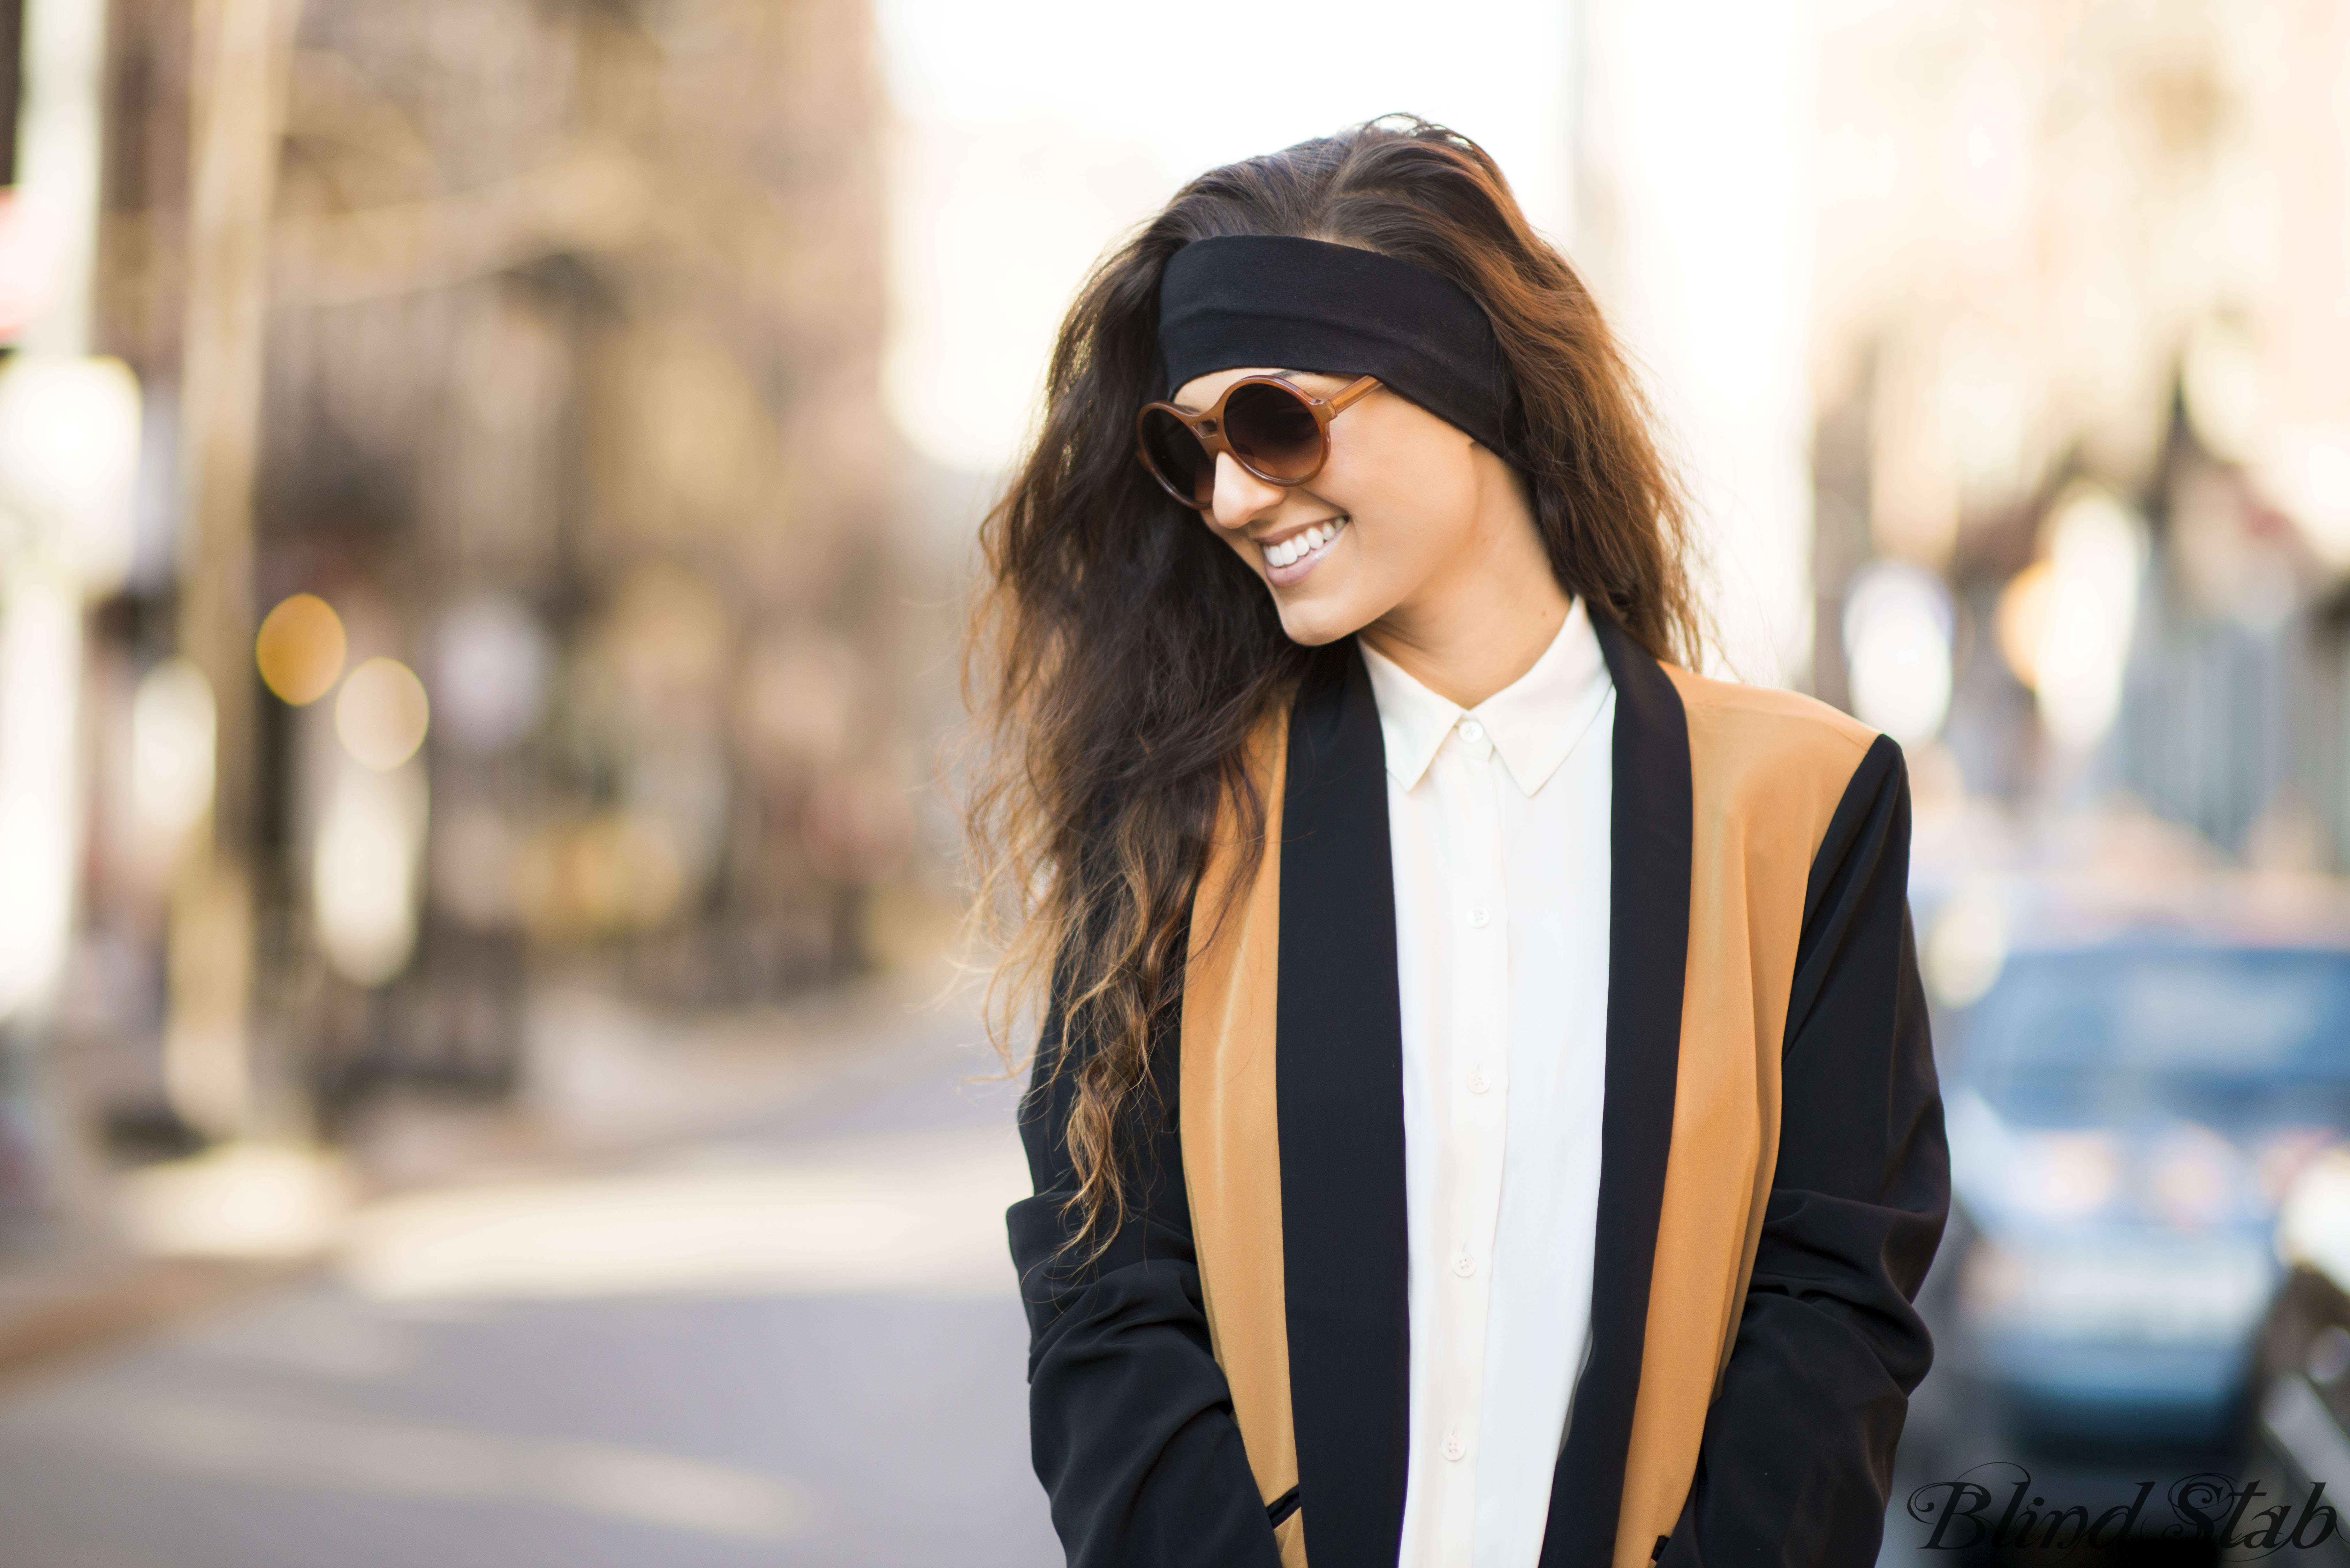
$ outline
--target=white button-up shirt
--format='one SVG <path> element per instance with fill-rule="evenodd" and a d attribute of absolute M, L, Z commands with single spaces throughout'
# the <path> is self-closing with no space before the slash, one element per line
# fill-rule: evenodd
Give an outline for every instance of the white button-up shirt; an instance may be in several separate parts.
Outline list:
<path fill-rule="evenodd" d="M 1613 684 L 1580 598 L 1551 646 L 1524 677 L 1466 712 L 1364 645 L 1384 738 L 1399 941 L 1409 1289 L 1409 1466 L 1400 1568 L 1535 1568 L 1572 1394 L 1586 1352 L 1603 1107 L 1609 919 Z"/>

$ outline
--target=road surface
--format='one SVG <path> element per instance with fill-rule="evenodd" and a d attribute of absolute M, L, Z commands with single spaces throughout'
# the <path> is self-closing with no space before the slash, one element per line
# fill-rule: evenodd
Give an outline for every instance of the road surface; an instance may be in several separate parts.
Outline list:
<path fill-rule="evenodd" d="M 942 1023 L 931 1039 L 895 1043 L 816 1103 L 618 1165 L 508 1175 L 400 1199 L 365 1213 L 337 1268 L 137 1343 L 0 1386 L 0 1568 L 1044 1568 L 1061 1561 L 1025 1449 L 1024 1331 L 1003 1239 L 1002 1207 L 1025 1189 L 1010 1123 L 1010 1085 L 964 1085 L 979 1063 Z"/>

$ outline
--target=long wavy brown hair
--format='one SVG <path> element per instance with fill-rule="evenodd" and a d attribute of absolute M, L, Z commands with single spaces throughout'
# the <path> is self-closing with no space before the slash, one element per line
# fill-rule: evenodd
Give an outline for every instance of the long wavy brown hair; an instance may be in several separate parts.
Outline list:
<path fill-rule="evenodd" d="M 1507 437 L 1558 582 L 1657 657 L 1688 662 L 1697 652 L 1683 494 L 1652 435 L 1648 406 L 1592 296 L 1562 255 L 1530 227 L 1491 156 L 1463 135 L 1416 118 L 1392 117 L 1204 173 L 1095 269 L 1065 318 L 1050 361 L 1041 429 L 982 532 L 986 570 L 963 671 L 981 746 L 966 808 L 984 934 L 1000 948 L 990 1027 L 1009 1070 L 1020 1070 L 1012 1021 L 1044 1015 L 1040 1073 L 1075 1075 L 1066 1142 L 1076 1175 L 1071 1246 L 1104 1247 L 1126 1215 L 1126 1154 L 1181 992 L 1192 906 L 1221 803 L 1230 799 L 1245 842 L 1261 840 L 1264 809 L 1241 763 L 1246 738 L 1315 666 L 1346 655 L 1347 643 L 1307 649 L 1285 637 L 1266 587 L 1195 514 L 1170 499 L 1135 460 L 1132 422 L 1138 407 L 1168 392 L 1157 337 L 1159 282 L 1168 259 L 1191 241 L 1227 235 L 1296 235 L 1359 245 L 1441 274 L 1465 288 L 1489 313 L 1514 379 Z"/>

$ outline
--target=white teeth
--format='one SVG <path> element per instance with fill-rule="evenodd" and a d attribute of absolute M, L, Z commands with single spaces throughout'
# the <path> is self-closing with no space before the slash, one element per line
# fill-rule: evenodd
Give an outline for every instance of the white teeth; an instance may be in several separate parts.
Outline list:
<path fill-rule="evenodd" d="M 1282 543 L 1262 546 L 1268 566 L 1278 567 L 1294 564 L 1333 542 L 1346 525 L 1346 519 L 1336 519 L 1307 528 Z"/>

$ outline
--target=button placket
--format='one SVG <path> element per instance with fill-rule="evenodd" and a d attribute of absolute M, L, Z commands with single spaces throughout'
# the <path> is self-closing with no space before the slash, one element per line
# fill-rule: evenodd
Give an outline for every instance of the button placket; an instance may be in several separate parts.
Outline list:
<path fill-rule="evenodd" d="M 1432 771 L 1449 831 L 1430 891 L 1443 901 L 1431 913 L 1449 980 L 1438 1105 L 1448 1125 L 1451 1153 L 1440 1200 L 1440 1228 L 1452 1231 L 1452 1244 L 1428 1261 L 1438 1278 L 1429 1328 L 1436 1336 L 1435 1358 L 1440 1365 L 1419 1438 L 1433 1447 L 1450 1511 L 1471 1510 L 1477 1474 L 1474 1441 L 1482 1421 L 1486 1329 L 1494 1261 L 1490 1251 L 1499 1201 L 1503 1135 L 1502 1075 L 1486 1054 L 1506 1038 L 1509 1023 L 1506 907 L 1499 787 L 1504 784 L 1490 733 L 1477 722 L 1458 716 Z M 1471 1075 L 1485 1080 L 1482 1087 L 1463 1090 Z"/>
<path fill-rule="evenodd" d="M 1555 937 L 1588 938 L 1592 914 L 1579 888 L 1564 894 L 1534 873 L 1561 846 L 1579 854 L 1593 847 L 1585 822 L 1601 821 L 1607 795 L 1605 673 L 1598 654 L 1577 647 L 1586 665 L 1572 716 L 1578 734 L 1597 710 L 1597 769 L 1556 763 L 1547 709 L 1504 710 L 1504 722 L 1528 721 L 1525 750 L 1505 760 L 1481 714 L 1420 699 L 1397 711 L 1409 720 L 1410 757 L 1435 788 L 1400 794 L 1412 813 L 1398 812 L 1399 927 L 1407 942 L 1407 1100 L 1417 1141 L 1412 1189 L 1411 1306 L 1413 1334 L 1410 1507 L 1401 1539 L 1402 1561 L 1432 1568 L 1470 1568 L 1483 1516 L 1510 1511 L 1496 1495 L 1551 1478 L 1524 1459 L 1532 1416 L 1545 1417 L 1558 1368 L 1522 1305 L 1529 1280 L 1540 1287 L 1576 1266 L 1546 1243 L 1569 1231 L 1549 1206 L 1511 1199 L 1505 1224 L 1499 1184 L 1507 1145 L 1547 1194 L 1564 1187 L 1581 1202 L 1582 1166 L 1513 1116 L 1547 1128 L 1567 1076 L 1550 1044 L 1562 1039 L 1578 1062 L 1596 1049 L 1578 1030 L 1560 1030 L 1558 990 L 1529 982 L 1563 966 L 1587 981 L 1579 955 L 1605 943 L 1604 897 L 1594 941 L 1571 941 L 1576 963 L 1564 966 Z M 1424 750 L 1446 711 L 1452 713 L 1431 759 Z M 1482 1439 L 1489 1430 L 1496 1442 L 1495 1467 L 1482 1464 Z M 1596 1106 L 1592 1086 L 1573 1075 L 1579 1103 Z M 1557 681 L 1534 696 L 1563 701 Z"/>

